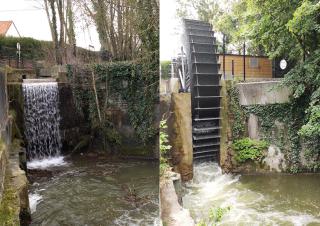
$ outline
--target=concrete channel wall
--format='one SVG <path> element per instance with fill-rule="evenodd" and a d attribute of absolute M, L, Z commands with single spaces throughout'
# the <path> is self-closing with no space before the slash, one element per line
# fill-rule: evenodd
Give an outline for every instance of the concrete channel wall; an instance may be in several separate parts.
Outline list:
<path fill-rule="evenodd" d="M 276 146 L 276 143 L 271 142 L 266 154 L 264 161 L 264 164 L 260 165 L 248 163 L 249 164 L 238 164 L 234 158 L 235 154 L 232 148 L 232 144 L 236 138 L 234 137 L 233 128 L 235 125 L 235 121 L 240 119 L 244 127 L 244 130 L 238 139 L 248 137 L 254 140 L 258 140 L 263 139 L 263 131 L 261 123 L 263 119 L 254 114 L 250 114 L 248 115 L 244 112 L 242 107 L 256 105 L 267 105 L 288 103 L 291 92 L 287 87 L 279 87 L 280 81 L 263 81 L 255 82 L 237 83 L 234 81 L 221 81 L 222 88 L 221 91 L 222 98 L 221 105 L 222 108 L 221 113 L 222 118 L 221 123 L 222 128 L 221 133 L 220 160 L 221 166 L 225 172 L 259 173 L 276 172 L 282 172 L 286 170 L 286 162 L 284 157 L 287 147 L 282 147 L 283 150 Z M 281 133 L 285 143 L 289 142 L 286 134 L 288 129 L 287 126 L 275 120 L 274 126 L 267 131 L 272 136 L 272 140 L 278 140 Z M 236 103 L 232 103 L 234 97 L 229 96 L 229 91 L 235 87 L 237 89 L 239 96 L 239 109 L 237 109 Z"/>
<path fill-rule="evenodd" d="M 263 81 L 259 82 L 255 82 L 241 83 L 237 84 L 237 87 L 239 91 L 240 103 L 240 104 L 245 106 L 252 105 L 257 105 L 255 104 L 263 105 L 279 103 L 285 103 L 289 102 L 289 98 L 290 92 L 289 88 L 285 87 L 278 88 L 277 86 L 279 85 L 280 81 Z"/>
<path fill-rule="evenodd" d="M 8 154 L 8 146 L 10 141 L 10 137 L 9 135 L 10 129 L 8 111 L 8 103 L 7 94 L 6 81 L 7 81 L 5 72 L 4 71 L 0 71 L 0 202 L 1 202 L 3 194 L 6 169 Z"/>
<path fill-rule="evenodd" d="M 0 225 L 24 225 L 24 220 L 28 221 L 30 218 L 30 213 L 28 195 L 28 182 L 25 171 L 20 168 L 21 163 L 20 160 L 21 149 L 18 144 L 11 140 L 13 139 L 12 127 L 14 119 L 9 112 L 9 102 L 7 82 L 7 74 L 4 70 L 0 68 L 0 215 L 6 215 L 6 218 L 0 218 Z"/>

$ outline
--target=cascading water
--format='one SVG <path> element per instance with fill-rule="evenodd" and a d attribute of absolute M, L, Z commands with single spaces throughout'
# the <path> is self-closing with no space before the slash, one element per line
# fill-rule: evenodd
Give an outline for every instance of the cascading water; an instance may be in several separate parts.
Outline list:
<path fill-rule="evenodd" d="M 59 157 L 61 148 L 62 147 L 60 133 L 59 129 L 60 119 L 58 104 L 59 103 L 58 90 L 58 86 L 56 82 L 25 82 L 22 84 L 24 97 L 24 110 L 25 132 L 27 143 L 27 155 L 29 160 L 33 161 L 38 160 L 42 160 L 50 158 Z"/>
<path fill-rule="evenodd" d="M 320 175 L 287 175 L 283 174 L 259 175 L 241 175 L 236 176 L 229 174 L 223 174 L 221 168 L 215 163 L 207 162 L 194 165 L 194 178 L 192 182 L 186 184 L 185 191 L 183 198 L 183 207 L 190 210 L 191 215 L 197 222 L 208 219 L 210 209 L 225 208 L 230 207 L 230 210 L 225 213 L 221 221 L 218 225 L 280 225 L 290 225 L 295 226 L 310 225 L 320 225 Z"/>

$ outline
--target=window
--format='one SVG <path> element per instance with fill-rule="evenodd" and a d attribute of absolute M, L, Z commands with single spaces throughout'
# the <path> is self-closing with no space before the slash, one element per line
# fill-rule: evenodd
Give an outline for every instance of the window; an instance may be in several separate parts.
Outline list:
<path fill-rule="evenodd" d="M 252 68 L 258 68 L 259 66 L 258 58 L 250 58 L 249 61 L 249 66 Z"/>

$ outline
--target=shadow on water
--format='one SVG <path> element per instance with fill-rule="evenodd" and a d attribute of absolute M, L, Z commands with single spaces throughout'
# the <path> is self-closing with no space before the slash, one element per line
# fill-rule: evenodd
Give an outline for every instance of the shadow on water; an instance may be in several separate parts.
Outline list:
<path fill-rule="evenodd" d="M 70 160 L 68 165 L 48 169 L 51 173 L 39 176 L 39 172 L 35 172 L 38 176 L 33 177 L 33 183 L 31 187 L 30 196 L 32 215 L 32 225 L 44 225 L 49 226 L 60 225 L 94 225 L 153 225 L 158 217 L 158 163 L 137 161 L 123 162 L 111 162 L 91 160 L 86 158 L 79 158 Z"/>

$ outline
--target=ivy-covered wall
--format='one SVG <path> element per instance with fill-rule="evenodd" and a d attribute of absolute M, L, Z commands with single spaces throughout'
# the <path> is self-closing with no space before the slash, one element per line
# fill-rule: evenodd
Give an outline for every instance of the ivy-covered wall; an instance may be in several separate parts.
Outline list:
<path fill-rule="evenodd" d="M 156 121 L 156 107 L 159 103 L 158 86 L 158 79 L 145 73 L 143 65 L 133 62 L 115 62 L 113 63 L 99 64 L 80 66 L 68 65 L 68 78 L 71 88 L 77 111 L 89 124 L 90 135 L 95 134 L 104 145 L 111 145 L 110 149 L 117 150 L 126 154 L 150 155 L 157 156 L 156 145 L 158 130 L 158 125 Z"/>
<path fill-rule="evenodd" d="M 222 90 L 226 96 L 222 99 L 223 108 L 222 117 L 225 117 L 222 121 L 222 134 L 221 157 L 221 165 L 226 171 L 241 172 L 262 172 L 277 171 L 295 173 L 309 171 L 317 171 L 319 163 L 315 157 L 309 150 L 305 148 L 305 140 L 302 140 L 299 134 L 300 129 L 304 123 L 305 112 L 304 111 L 306 102 L 295 102 L 291 100 L 287 103 L 278 103 L 261 105 L 257 104 L 244 106 L 240 105 L 239 90 L 236 83 L 232 81 L 225 81 Z"/>

